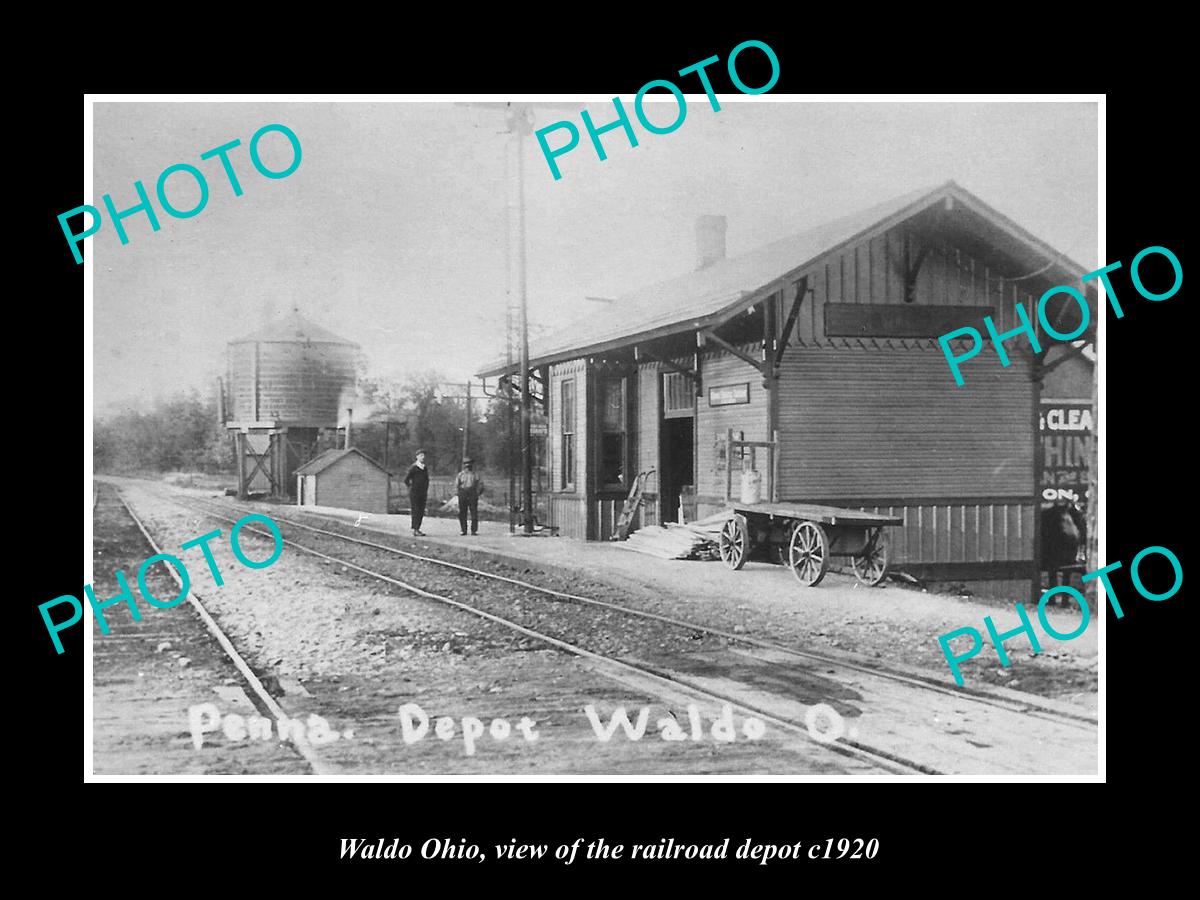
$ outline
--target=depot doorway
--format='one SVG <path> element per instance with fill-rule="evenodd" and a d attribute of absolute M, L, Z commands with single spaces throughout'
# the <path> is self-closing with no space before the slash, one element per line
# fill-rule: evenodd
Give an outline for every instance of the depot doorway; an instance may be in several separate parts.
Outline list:
<path fill-rule="evenodd" d="M 686 515 L 695 516 L 694 474 L 695 446 L 694 417 L 666 418 L 662 421 L 660 451 L 661 468 L 660 473 L 660 522 L 678 522 L 681 496 Z"/>

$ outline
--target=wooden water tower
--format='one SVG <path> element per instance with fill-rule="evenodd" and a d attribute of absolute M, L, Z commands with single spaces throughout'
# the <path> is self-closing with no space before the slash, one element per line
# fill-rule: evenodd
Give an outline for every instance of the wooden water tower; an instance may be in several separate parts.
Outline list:
<path fill-rule="evenodd" d="M 323 436 L 335 440 L 342 398 L 355 392 L 357 345 L 303 318 L 297 309 L 289 315 L 227 345 L 227 375 L 224 402 L 226 428 L 235 438 L 239 498 L 258 492 L 287 497 L 295 490 L 293 472 L 316 455 Z"/>

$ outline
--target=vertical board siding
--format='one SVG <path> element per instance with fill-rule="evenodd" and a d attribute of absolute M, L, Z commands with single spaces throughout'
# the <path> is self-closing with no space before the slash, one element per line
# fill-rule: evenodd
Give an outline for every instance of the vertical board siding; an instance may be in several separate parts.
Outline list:
<path fill-rule="evenodd" d="M 959 505 L 948 507 L 950 522 L 950 560 L 957 562 L 966 561 L 965 543 L 966 539 L 966 507 Z"/>
<path fill-rule="evenodd" d="M 597 524 L 597 533 L 594 538 L 601 541 L 609 541 L 614 534 L 624 507 L 624 499 L 608 498 L 601 498 L 593 501 L 593 519 Z M 656 524 L 657 517 L 654 510 L 643 504 L 631 519 L 630 532 L 649 524 Z"/>
<path fill-rule="evenodd" d="M 809 343 L 814 343 L 824 334 L 825 326 L 824 311 L 828 296 L 828 284 L 814 274 L 809 278 L 809 285 L 813 287 L 814 294 L 805 297 L 802 306 L 807 304 L 809 312 L 808 318 L 812 325 L 813 338 Z"/>
<path fill-rule="evenodd" d="M 639 395 L 637 408 L 638 418 L 637 432 L 638 452 L 635 463 L 638 473 L 654 469 L 656 473 L 659 469 L 659 454 L 662 395 L 661 380 L 657 364 L 644 364 L 639 367 L 636 379 L 631 379 L 631 394 L 635 392 Z M 659 479 L 652 475 L 647 481 L 645 490 L 655 490 Z"/>
<path fill-rule="evenodd" d="M 577 495 L 557 493 L 551 493 L 548 498 L 548 505 L 550 516 L 550 524 L 557 528 L 559 536 L 582 540 L 587 539 L 586 517 L 586 505 L 582 494 Z"/>
<path fill-rule="evenodd" d="M 852 499 L 821 497 L 818 502 L 834 503 L 844 507 L 879 512 L 904 518 L 904 524 L 888 528 L 892 563 L 979 563 L 1032 560 L 1033 548 L 1032 524 L 1034 512 L 1033 504 L 1025 499 L 997 504 L 968 502 L 957 503 L 876 505 Z M 997 539 L 992 541 L 993 529 Z"/>
<path fill-rule="evenodd" d="M 887 302 L 887 280 L 886 276 L 887 258 L 887 239 L 885 235 L 873 239 L 868 243 L 871 269 L 871 302 L 880 304 Z"/>
<path fill-rule="evenodd" d="M 767 411 L 768 395 L 762 384 L 762 374 L 751 365 L 729 354 L 707 355 L 701 360 L 703 395 L 699 400 L 695 423 L 697 440 L 697 495 L 724 498 L 726 489 L 726 471 L 717 469 L 718 461 L 715 442 L 717 434 L 724 438 L 728 429 L 744 433 L 744 440 L 767 441 Z M 708 392 L 709 387 L 748 382 L 750 403 L 715 407 L 709 407 Z M 756 456 L 757 469 L 764 474 L 763 490 L 766 490 L 766 451 L 760 447 Z M 735 495 L 740 489 L 740 462 L 735 461 L 734 474 Z"/>

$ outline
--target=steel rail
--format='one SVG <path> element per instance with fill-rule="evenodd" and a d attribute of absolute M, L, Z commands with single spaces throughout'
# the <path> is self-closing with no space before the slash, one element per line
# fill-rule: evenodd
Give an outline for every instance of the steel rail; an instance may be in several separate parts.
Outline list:
<path fill-rule="evenodd" d="M 876 668 L 782 644 L 612 602 L 560 591 L 441 559 L 422 555 L 387 545 L 319 528 L 272 514 L 274 520 L 293 527 L 483 578 L 499 581 L 568 601 L 594 606 L 668 624 L 735 642 L 781 653 L 800 659 L 843 668 L 929 691 L 1017 713 L 1086 729 L 1098 724 L 1097 719 L 1086 715 L 1039 705 L 1033 700 L 1026 701 L 1003 697 L 977 688 L 951 687 L 921 677 L 882 668 Z M 188 498 L 205 506 L 221 509 L 245 509 L 233 504 L 216 504 L 197 498 Z M 362 528 L 374 534 L 389 534 L 376 529 Z M 177 496 L 160 495 L 176 501 Z"/>
<path fill-rule="evenodd" d="M 188 589 L 187 599 L 228 657 L 265 707 L 277 720 L 290 719 L 276 700 L 267 692 L 266 688 L 203 605 L 201 598 L 195 591 Z M 301 755 L 309 764 L 315 775 L 327 776 L 334 773 L 318 756 L 306 737 L 292 729 L 292 741 Z M 138 528 L 156 556 L 163 552 L 140 519 L 122 495 L 119 489 L 114 486 L 117 498 Z M 182 590 L 184 586 L 181 578 L 173 566 L 168 566 L 169 573 Z"/>
<path fill-rule="evenodd" d="M 284 543 L 302 552 L 351 569 L 419 596 L 445 604 L 577 656 L 653 680 L 671 688 L 725 703 L 800 736 L 808 741 L 845 756 L 858 758 L 894 774 L 908 774 L 943 775 L 940 771 L 924 764 L 843 736 L 829 742 L 815 738 L 806 726 L 764 710 L 738 698 L 656 670 L 595 652 L 446 596 L 425 590 L 393 577 L 311 548 L 285 537 Z M 274 534 L 253 526 L 244 526 L 242 530 L 274 541 Z M 206 515 L 232 523 L 238 519 L 208 511 Z M 189 504 L 175 496 L 167 498 L 186 508 Z"/>

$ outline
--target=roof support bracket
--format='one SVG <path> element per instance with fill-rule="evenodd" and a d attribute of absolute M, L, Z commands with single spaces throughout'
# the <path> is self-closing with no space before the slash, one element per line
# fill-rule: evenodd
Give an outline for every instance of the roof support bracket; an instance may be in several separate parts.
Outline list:
<path fill-rule="evenodd" d="M 796 284 L 796 293 L 787 319 L 784 326 L 772 363 L 772 368 L 777 375 L 784 353 L 790 340 L 791 334 L 797 323 L 800 309 L 804 298 L 809 291 L 807 276 L 803 276 Z"/>
<path fill-rule="evenodd" d="M 699 385 L 699 376 L 696 371 L 682 367 L 671 360 L 660 357 L 637 348 L 637 357 L 638 361 L 647 361 L 655 363 L 664 367 L 687 378 L 695 384 Z"/>
<path fill-rule="evenodd" d="M 746 362 L 765 375 L 767 367 L 765 362 L 758 360 L 734 346 L 718 336 L 711 329 L 703 329 L 699 333 L 704 337 L 705 341 L 711 341 L 735 356 Z"/>
<path fill-rule="evenodd" d="M 1078 346 L 1071 346 L 1069 350 L 1061 355 L 1051 363 L 1043 365 L 1040 370 L 1041 377 L 1044 376 L 1072 358 L 1082 355 L 1083 351 L 1093 342 L 1090 339 L 1082 341 Z M 1045 353 L 1041 354 L 1044 358 Z"/>

